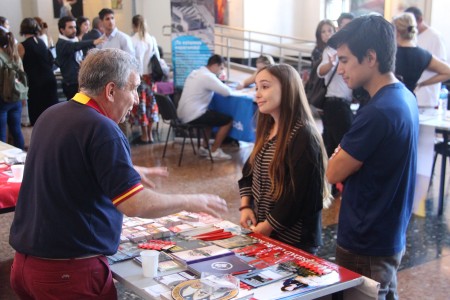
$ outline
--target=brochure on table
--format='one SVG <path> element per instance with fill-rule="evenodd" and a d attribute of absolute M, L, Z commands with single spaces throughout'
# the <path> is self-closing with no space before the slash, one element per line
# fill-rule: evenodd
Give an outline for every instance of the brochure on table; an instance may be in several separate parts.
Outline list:
<path fill-rule="evenodd" d="M 142 288 L 138 291 L 153 298 L 174 289 L 174 284 L 184 280 L 199 279 L 206 274 L 222 275 L 227 274 L 232 274 L 240 280 L 240 290 L 245 294 L 252 295 L 256 299 L 277 299 L 310 292 L 329 286 L 358 279 L 362 280 L 360 275 L 293 247 L 267 237 L 254 233 L 240 236 L 235 224 L 227 225 L 226 221 L 215 220 L 217 224 L 221 224 L 222 228 L 214 226 L 211 216 L 183 213 L 155 220 L 132 218 L 125 218 L 123 230 L 128 237 L 128 241 L 124 238 L 117 254 L 109 258 L 112 270 L 122 281 L 126 281 L 132 286 L 137 281 Z M 135 263 L 132 263 L 140 269 L 133 271 L 133 277 L 123 277 L 119 276 L 129 271 L 115 265 L 121 265 L 121 261 L 138 256 L 143 247 L 160 247 L 161 252 L 159 266 L 159 276 L 144 286 L 137 277 L 142 277 L 140 267 Z M 172 228 L 169 236 L 163 236 L 160 243 L 156 240 L 149 240 L 147 236 L 152 236 L 152 232 L 159 236 L 163 232 L 162 228 L 184 227 L 184 223 L 192 226 L 196 234 L 191 234 L 187 231 L 175 233 Z M 223 235 L 223 231 L 231 233 L 231 237 L 222 240 L 207 242 L 197 239 L 206 236 Z M 194 274 L 197 278 L 186 277 L 181 274 Z M 182 288 L 184 292 L 193 286 L 188 284 Z M 141 240 L 136 240 L 139 235 Z"/>

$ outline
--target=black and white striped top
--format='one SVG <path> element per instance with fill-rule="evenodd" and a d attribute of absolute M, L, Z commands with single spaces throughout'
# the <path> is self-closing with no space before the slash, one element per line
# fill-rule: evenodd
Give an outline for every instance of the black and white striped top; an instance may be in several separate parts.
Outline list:
<path fill-rule="evenodd" d="M 296 216 L 291 216 L 297 212 L 290 210 L 291 205 L 299 207 L 300 203 L 289 203 L 283 208 L 278 207 L 278 211 L 285 209 L 282 213 L 278 213 L 276 217 L 272 215 L 276 205 L 283 205 L 287 202 L 300 202 L 304 200 L 300 197 L 296 197 L 298 193 L 308 193 L 308 191 L 298 191 L 287 196 L 281 203 L 274 201 L 270 192 L 271 186 L 269 175 L 269 166 L 274 156 L 277 141 L 276 136 L 267 141 L 256 156 L 250 182 L 245 185 L 244 180 L 240 180 L 240 193 L 241 197 L 249 195 L 252 200 L 255 213 L 258 223 L 267 220 L 274 230 L 271 237 L 286 243 L 296 246 L 303 244 L 311 246 L 317 246 L 320 236 L 311 238 L 311 232 L 315 232 L 317 228 L 310 228 L 319 226 L 319 232 L 321 224 L 315 224 L 320 221 L 320 207 L 318 216 L 316 211 L 310 213 L 308 217 Z M 302 125 L 298 121 L 292 131 L 289 143 L 294 139 L 297 132 Z M 286 221 L 281 215 L 289 216 L 290 219 L 294 218 L 295 220 L 292 225 L 283 225 Z M 305 163 L 300 162 L 291 162 L 301 167 L 310 168 L 311 162 Z M 301 239 L 305 236 L 304 231 L 305 220 L 307 228 L 306 229 L 308 238 L 306 242 Z M 306 154 L 301 156 L 301 160 L 309 160 L 308 155 Z M 312 173 L 308 170 L 302 170 L 298 172 L 306 172 L 308 177 Z M 290 176 L 286 175 L 286 181 L 290 180 Z M 314 201 L 314 199 L 306 199 L 309 200 Z"/>

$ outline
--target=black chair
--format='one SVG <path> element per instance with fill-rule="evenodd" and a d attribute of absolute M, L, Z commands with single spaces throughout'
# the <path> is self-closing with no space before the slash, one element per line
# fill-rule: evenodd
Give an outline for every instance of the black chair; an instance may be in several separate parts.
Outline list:
<path fill-rule="evenodd" d="M 213 161 L 209 144 L 209 139 L 207 135 L 205 129 L 207 125 L 198 124 L 194 125 L 186 123 L 184 123 L 178 118 L 175 106 L 171 99 L 167 96 L 162 94 L 155 93 L 154 95 L 158 106 L 159 112 L 162 118 L 163 122 L 169 125 L 169 127 L 162 157 L 164 158 L 166 153 L 167 146 L 170 135 L 171 129 L 177 130 L 183 135 L 183 139 L 181 151 L 179 159 L 178 166 L 180 166 L 182 160 L 186 138 L 189 137 L 190 139 L 194 154 L 196 154 L 196 152 L 193 140 L 193 130 L 197 130 L 198 145 L 196 146 L 200 147 L 200 131 L 208 145 L 207 149 L 209 153 L 209 157 L 212 163 Z"/>
<path fill-rule="evenodd" d="M 440 180 L 438 206 L 438 214 L 439 216 L 443 214 L 444 199 L 445 177 L 446 170 L 447 158 L 450 158 L 450 141 L 449 139 L 450 131 L 442 129 L 436 129 L 436 133 L 442 134 L 444 140 L 435 143 L 434 148 L 435 153 L 432 168 L 429 187 L 431 186 L 437 158 L 438 155 L 442 155 Z"/>

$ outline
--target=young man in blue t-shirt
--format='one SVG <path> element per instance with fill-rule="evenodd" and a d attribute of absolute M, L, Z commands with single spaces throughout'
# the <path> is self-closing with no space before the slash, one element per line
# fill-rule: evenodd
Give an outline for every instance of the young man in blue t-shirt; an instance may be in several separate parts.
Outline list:
<path fill-rule="evenodd" d="M 338 73 L 352 90 L 362 86 L 370 95 L 371 99 L 357 114 L 350 129 L 341 142 L 330 159 L 327 171 L 327 177 L 330 183 L 345 182 L 339 219 L 336 255 L 336 262 L 340 265 L 380 282 L 379 299 L 398 299 L 396 272 L 404 252 L 407 226 L 411 215 L 416 171 L 418 131 L 419 126 L 417 105 L 414 95 L 401 83 L 394 76 L 396 46 L 393 26 L 380 16 L 369 15 L 355 19 L 330 39 L 329 44 L 336 49 L 339 60 Z"/>

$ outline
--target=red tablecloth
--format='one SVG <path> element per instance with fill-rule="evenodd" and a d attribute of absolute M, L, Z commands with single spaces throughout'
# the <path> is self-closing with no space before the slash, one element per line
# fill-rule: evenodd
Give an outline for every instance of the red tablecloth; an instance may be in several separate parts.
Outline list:
<path fill-rule="evenodd" d="M 18 195 L 20 189 L 21 183 L 7 182 L 10 177 L 6 174 L 4 172 L 9 169 L 9 166 L 4 165 L 0 165 L 0 209 L 11 208 L 15 206 L 17 201 Z"/>

